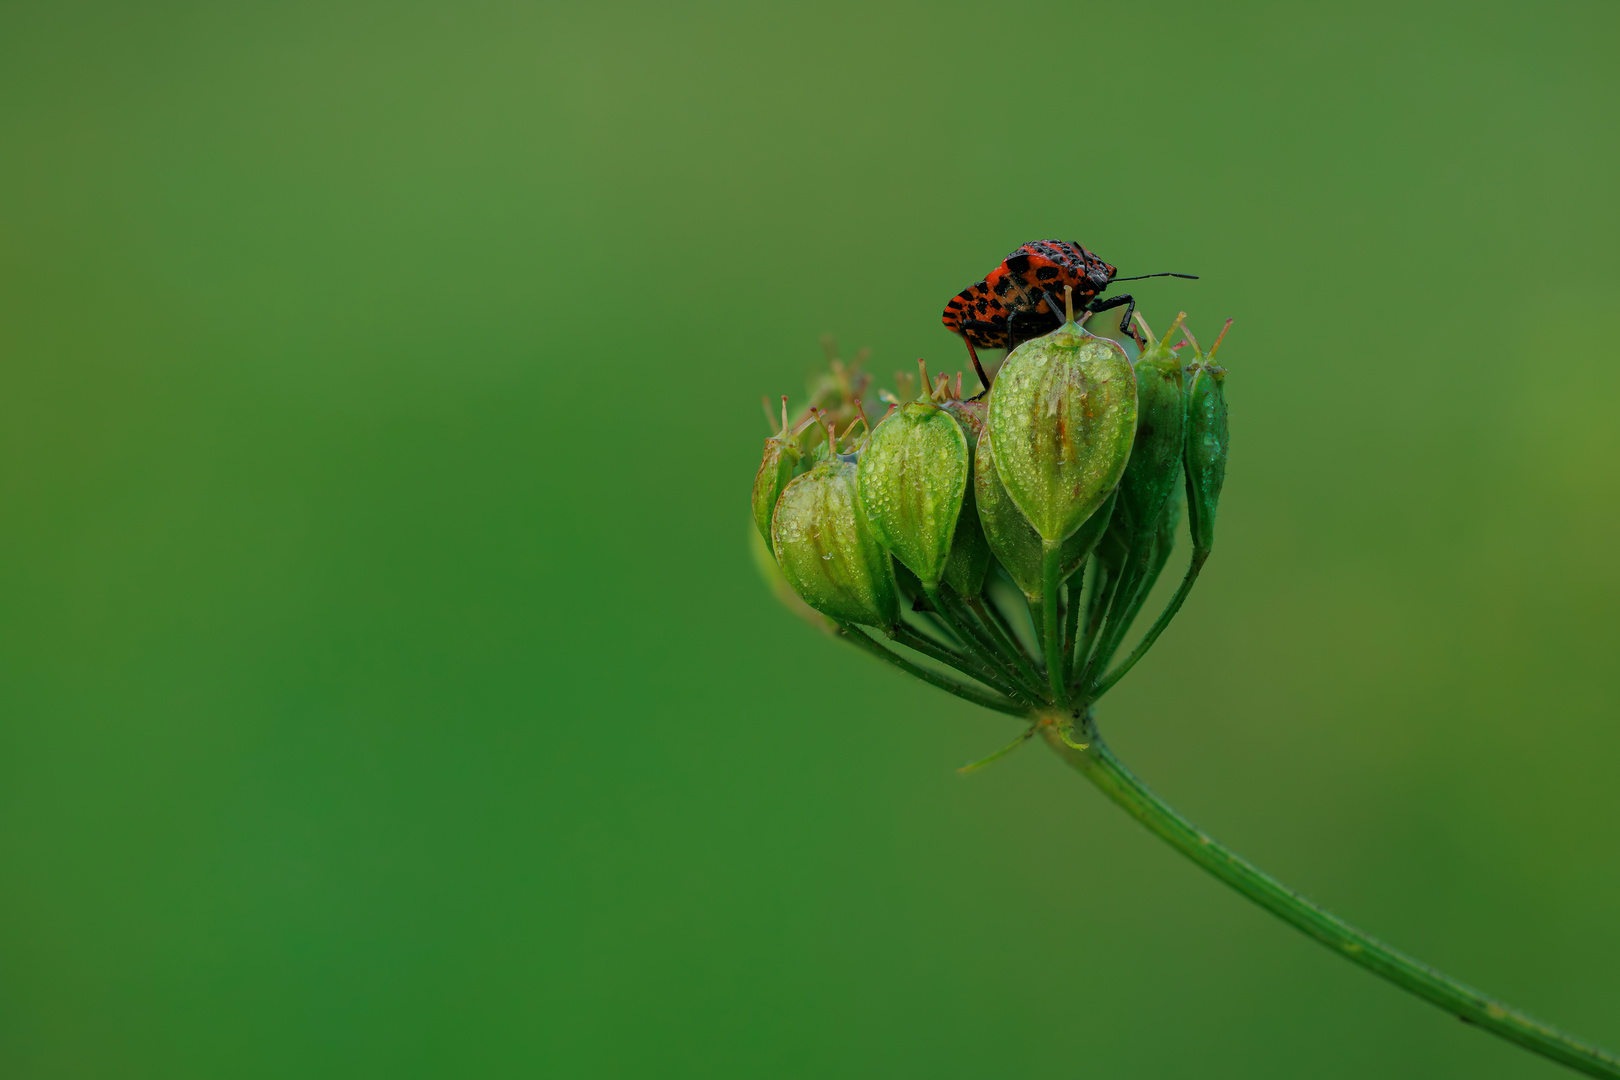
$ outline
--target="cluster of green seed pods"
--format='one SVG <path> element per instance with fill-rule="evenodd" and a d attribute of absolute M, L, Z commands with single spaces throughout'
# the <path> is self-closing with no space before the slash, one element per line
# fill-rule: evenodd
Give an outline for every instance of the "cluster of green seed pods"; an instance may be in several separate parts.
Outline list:
<path fill-rule="evenodd" d="M 1102 741 L 1091 707 L 1140 661 L 1179 610 L 1211 553 L 1230 449 L 1224 370 L 1215 360 L 1231 320 L 1206 354 L 1179 316 L 1161 339 L 1138 314 L 1135 360 L 1121 343 L 1086 332 L 1069 311 L 1061 328 L 1012 349 L 982 399 L 962 400 L 960 379 L 900 376 L 886 416 L 871 426 L 859 399 L 868 379 L 835 360 L 797 424 L 791 424 L 784 397 L 780 429 L 767 439 L 752 498 L 759 561 L 783 602 L 849 644 L 963 700 L 1020 718 L 1024 730 L 1013 742 L 959 771 L 980 769 L 1040 735 L 1129 814 L 1217 877 L 1331 948 L 1460 1017 L 1593 1076 L 1620 1077 L 1618 1059 L 1516 1012 L 1377 942 L 1286 888 L 1185 821 L 1130 774 Z M 1182 583 L 1126 656 L 1115 661 L 1173 551 L 1184 515 L 1192 550 Z"/>
<path fill-rule="evenodd" d="M 784 405 L 780 431 L 768 439 L 753 491 L 754 522 L 785 580 L 806 604 L 841 627 L 866 626 L 932 656 L 931 646 L 962 662 L 955 665 L 1015 703 L 1067 706 L 1086 696 L 1086 678 L 1095 685 L 1170 555 L 1181 514 L 1183 478 L 1194 550 L 1208 556 L 1228 447 L 1223 371 L 1176 321 L 1161 341 L 1146 331 L 1135 363 L 1118 342 L 1091 334 L 1070 317 L 1057 331 L 1021 344 L 1008 355 L 986 397 L 963 401 L 959 384 L 921 372 L 910 400 L 892 398 L 883 419 L 869 426 L 859 400 L 843 411 L 850 419 L 841 433 L 828 412 L 812 408 L 793 426 Z M 1030 607 L 1026 649 L 991 600 L 1003 580 Z M 939 635 L 925 640 L 905 623 L 908 611 L 925 614 Z M 1169 340 L 1179 329 L 1192 347 L 1194 362 L 1185 368 Z M 820 437 L 812 451 L 805 436 L 814 429 Z"/>

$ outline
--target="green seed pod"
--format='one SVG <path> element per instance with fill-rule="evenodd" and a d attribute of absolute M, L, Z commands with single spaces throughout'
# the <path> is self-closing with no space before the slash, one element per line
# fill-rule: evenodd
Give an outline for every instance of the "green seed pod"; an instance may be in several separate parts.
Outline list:
<path fill-rule="evenodd" d="M 899 406 L 877 425 L 860 456 L 858 470 L 858 497 L 876 539 L 899 561 L 919 577 L 925 587 L 936 586 L 943 577 L 972 467 L 967 441 L 954 416 L 929 401 L 915 401 Z"/>
<path fill-rule="evenodd" d="M 1229 450 L 1228 412 L 1224 394 L 1225 369 L 1214 364 L 1214 357 L 1231 323 L 1230 319 L 1207 356 L 1201 352 L 1195 340 L 1183 330 L 1194 351 L 1195 362 L 1187 368 L 1189 374 L 1185 469 L 1189 529 L 1196 551 L 1207 553 L 1212 549 L 1217 508 L 1224 480 Z"/>
<path fill-rule="evenodd" d="M 997 375 L 990 396 L 988 428 L 994 437 L 997 470 L 1012 500 L 1045 541 L 1056 542 L 1069 538 L 1097 509 L 1119 483 L 1129 459 L 1136 426 L 1137 401 L 1134 371 L 1118 343 L 1097 337 L 1071 322 L 1050 334 L 1024 343 L 1011 353 Z"/>
<path fill-rule="evenodd" d="M 1155 531 L 1140 586 L 1140 594 L 1137 604 L 1138 608 L 1158 580 L 1174 548 L 1182 513 L 1182 494 L 1177 490 L 1167 497 L 1153 526 Z"/>
<path fill-rule="evenodd" d="M 752 507 L 755 522 L 761 536 L 769 546 L 771 519 L 778 498 L 791 479 L 801 458 L 797 446 L 785 445 L 772 436 L 766 440 L 764 458 L 755 478 L 752 495 Z"/>
<path fill-rule="evenodd" d="M 1182 312 L 1163 339 L 1155 339 L 1145 320 L 1136 315 L 1149 343 L 1135 366 L 1138 400 L 1135 435 L 1131 455 L 1120 485 L 1120 502 L 1131 523 L 1153 523 L 1170 493 L 1175 489 L 1182 465 L 1186 411 L 1180 363 L 1167 344 L 1186 315 Z"/>
<path fill-rule="evenodd" d="M 749 534 L 750 553 L 753 557 L 756 568 L 776 599 L 791 612 L 827 634 L 836 630 L 836 624 L 811 608 L 804 602 L 785 578 L 770 549 L 768 541 L 760 537 L 756 531 Z"/>
<path fill-rule="evenodd" d="M 777 561 L 790 585 L 809 606 L 835 620 L 859 623 L 887 630 L 899 620 L 897 592 L 889 557 L 870 530 L 857 502 L 856 466 L 833 458 L 792 480 L 780 496 L 772 520 L 772 538 Z"/>
<path fill-rule="evenodd" d="M 778 499 L 802 460 L 800 436 L 805 427 L 813 422 L 814 416 L 808 416 L 796 427 L 789 427 L 786 398 L 785 394 L 782 399 L 782 432 L 766 438 L 763 459 L 755 478 L 752 494 L 752 506 L 755 523 L 767 546 L 771 545 L 771 519 Z"/>
<path fill-rule="evenodd" d="M 1151 580 L 1156 581 L 1174 548 L 1182 513 L 1182 497 L 1180 492 L 1173 492 L 1166 500 L 1158 519 Z"/>
<path fill-rule="evenodd" d="M 975 459 L 974 488 L 984 535 L 989 547 L 1018 587 L 1028 597 L 1038 599 L 1042 596 L 1042 544 L 1040 536 L 1013 502 L 999 475 L 996 450 L 990 431 L 987 427 L 980 437 Z M 1104 504 L 1063 544 L 1061 558 L 1061 577 L 1064 581 L 1081 565 L 1107 527 L 1113 514 L 1114 498 L 1111 492 Z"/>

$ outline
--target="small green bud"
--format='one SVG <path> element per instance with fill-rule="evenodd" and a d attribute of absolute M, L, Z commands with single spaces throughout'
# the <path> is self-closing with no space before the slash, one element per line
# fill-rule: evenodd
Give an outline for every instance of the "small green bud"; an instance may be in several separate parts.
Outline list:
<path fill-rule="evenodd" d="M 1214 364 L 1215 355 L 1231 323 L 1230 318 L 1208 354 L 1203 354 L 1189 332 L 1182 330 L 1194 352 L 1194 363 L 1186 368 L 1189 375 L 1185 470 L 1189 526 L 1195 549 L 1206 553 L 1212 548 L 1217 508 L 1224 480 L 1229 450 L 1228 412 L 1224 394 L 1225 369 Z"/>
<path fill-rule="evenodd" d="M 763 459 L 755 478 L 752 495 L 753 516 L 760 534 L 769 548 L 771 541 L 771 520 L 778 498 L 791 479 L 803 457 L 799 437 L 805 428 L 815 420 L 813 414 L 804 418 L 798 426 L 790 427 L 788 420 L 787 398 L 782 396 L 782 432 L 766 438 Z"/>
<path fill-rule="evenodd" d="M 967 441 L 955 417 L 931 401 L 913 401 L 894 408 L 874 429 L 859 458 L 858 489 L 860 502 L 875 537 L 899 561 L 919 577 L 925 587 L 937 585 L 945 571 L 971 471 L 971 460 Z"/>
<path fill-rule="evenodd" d="M 1064 541 L 1085 523 L 1118 485 L 1129 459 L 1136 426 L 1137 401 L 1134 371 L 1119 343 L 1092 335 L 1071 321 L 1050 334 L 1023 343 L 1010 354 L 997 375 L 990 396 L 988 429 L 994 436 L 997 471 L 1011 499 L 1044 541 Z"/>
<path fill-rule="evenodd" d="M 975 459 L 974 488 L 984 535 L 989 547 L 1026 597 L 1039 598 L 1042 594 L 1042 544 L 1040 536 L 1013 502 L 999 476 L 995 444 L 987 427 L 980 437 Z M 1089 554 L 1113 516 L 1114 498 L 1111 492 L 1103 504 L 1061 547 L 1061 580 L 1067 580 Z"/>
<path fill-rule="evenodd" d="M 1168 496 L 1175 489 L 1182 465 L 1186 411 L 1180 363 L 1167 341 L 1176 332 L 1186 315 L 1180 314 L 1162 339 L 1156 339 L 1139 312 L 1136 317 L 1148 343 L 1135 366 L 1138 400 L 1135 435 L 1131 455 L 1120 486 L 1120 504 L 1130 523 L 1152 524 Z"/>
<path fill-rule="evenodd" d="M 871 532 L 857 499 L 856 466 L 833 457 L 791 481 L 780 496 L 772 520 L 772 534 L 777 562 L 794 590 L 814 609 L 835 620 L 865 624 L 887 630 L 899 620 L 897 589 L 888 555 Z"/>

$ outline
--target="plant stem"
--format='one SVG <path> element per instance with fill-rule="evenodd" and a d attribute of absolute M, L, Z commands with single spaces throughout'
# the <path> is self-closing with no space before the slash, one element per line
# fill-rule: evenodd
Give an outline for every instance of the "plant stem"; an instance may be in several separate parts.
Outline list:
<path fill-rule="evenodd" d="M 954 669 L 961 673 L 998 691 L 1014 701 L 1027 706 L 1035 703 L 992 671 L 987 670 L 975 659 L 961 655 L 940 646 L 903 623 L 893 627 L 893 640 Z"/>
<path fill-rule="evenodd" d="M 1042 679 L 994 602 L 982 594 L 964 601 L 998 644 L 998 648 L 1012 658 L 1022 674 L 1024 683 L 1032 687 L 1040 687 Z"/>
<path fill-rule="evenodd" d="M 1037 661 L 1039 667 L 1044 673 L 1046 665 L 1046 660 L 1044 654 L 1047 644 L 1044 635 L 1044 610 L 1040 596 L 1031 597 L 1026 594 L 1025 598 L 1032 627 L 1032 639 L 1036 644 L 1043 655 Z M 1042 681 L 1046 682 L 1044 674 Z"/>
<path fill-rule="evenodd" d="M 939 584 L 924 583 L 925 592 L 929 603 L 978 661 L 986 666 L 987 671 L 995 673 L 1007 686 L 1019 689 L 1031 702 L 1039 700 L 1038 686 L 1032 694 L 1032 689 L 1021 685 L 1021 680 L 1010 658 L 1001 656 L 995 648 L 989 646 L 971 622 L 960 621 L 952 610 Z"/>
<path fill-rule="evenodd" d="M 1041 608 L 1043 628 L 1044 654 L 1052 700 L 1061 707 L 1068 705 L 1067 688 L 1063 679 L 1066 665 L 1062 652 L 1063 643 L 1059 621 L 1058 594 L 1060 584 L 1062 556 L 1061 543 L 1043 539 L 1042 585 L 1043 589 Z"/>
<path fill-rule="evenodd" d="M 1089 658 L 1106 612 L 1110 588 L 1118 583 L 1118 575 L 1111 576 L 1102 562 L 1094 557 L 1093 582 L 1087 599 L 1085 628 L 1074 658 L 1074 666 L 1083 677 L 1089 666 Z"/>
<path fill-rule="evenodd" d="M 1038 666 L 1034 655 L 1024 643 L 1023 639 L 1015 629 L 1012 622 L 997 602 L 991 592 L 987 589 L 980 598 L 984 610 L 994 621 L 1004 638 L 1012 643 L 1031 671 L 1036 671 Z M 1022 599 L 1022 593 L 1016 594 Z"/>
<path fill-rule="evenodd" d="M 1209 549 L 1195 549 L 1182 583 L 1154 624 L 1123 663 L 1096 683 L 1095 687 L 1083 696 L 1089 702 L 1094 702 L 1109 690 L 1145 655 L 1179 610 L 1193 586 L 1210 553 Z"/>
<path fill-rule="evenodd" d="M 1133 617 L 1132 602 L 1139 592 L 1151 558 L 1154 535 L 1152 529 L 1140 529 L 1134 534 L 1120 573 L 1120 580 L 1112 594 L 1102 634 L 1090 663 L 1092 669 L 1098 671 L 1105 669 L 1128 631 L 1130 622 Z"/>
<path fill-rule="evenodd" d="M 959 634 L 940 614 L 932 610 L 912 611 L 935 632 L 942 638 L 947 646 L 954 648 L 960 647 Z"/>
<path fill-rule="evenodd" d="M 1134 777 L 1102 741 L 1089 711 L 1082 721 L 1081 739 L 1086 749 L 1077 749 L 1063 742 L 1057 722 L 1041 723 L 1042 734 L 1056 753 L 1085 776 L 1121 808 L 1198 865 L 1278 917 L 1356 963 L 1454 1015 L 1543 1056 L 1595 1077 L 1620 1078 L 1620 1058 L 1539 1022 L 1387 946 L 1297 894 L 1195 828 Z"/>
<path fill-rule="evenodd" d="M 1167 562 L 1170 553 L 1169 546 L 1161 543 L 1157 535 L 1151 547 L 1150 558 L 1144 574 L 1139 582 L 1129 606 L 1124 610 L 1123 623 L 1127 629 L 1133 625 L 1157 583 Z M 1099 669 L 1106 670 L 1106 663 L 1112 659 L 1112 651 L 1107 659 L 1099 663 Z"/>
<path fill-rule="evenodd" d="M 1042 700 L 1044 696 L 1044 681 L 1038 677 L 1032 680 L 1026 675 L 1016 651 L 1009 648 L 962 598 L 949 595 L 945 600 L 950 606 L 952 616 L 956 623 L 972 635 L 978 643 L 980 654 L 994 659 L 996 670 L 1008 681 L 1019 688 L 1031 700 Z"/>
<path fill-rule="evenodd" d="M 894 665 L 903 671 L 953 695 L 988 709 L 1026 718 L 1032 715 L 1029 708 L 1019 703 L 958 682 L 921 666 L 895 653 L 853 624 L 840 623 L 836 634 L 852 644 Z"/>
<path fill-rule="evenodd" d="M 1085 574 L 1087 559 L 1083 561 L 1067 582 L 1062 653 L 1063 681 L 1065 686 L 1071 686 L 1075 675 L 1073 658 L 1076 642 Z"/>
<path fill-rule="evenodd" d="M 1031 738 L 1036 733 L 1036 726 L 1032 723 L 1023 733 L 1007 745 L 980 759 L 957 769 L 958 774 L 968 774 L 984 768 L 1000 760 L 1015 751 Z"/>

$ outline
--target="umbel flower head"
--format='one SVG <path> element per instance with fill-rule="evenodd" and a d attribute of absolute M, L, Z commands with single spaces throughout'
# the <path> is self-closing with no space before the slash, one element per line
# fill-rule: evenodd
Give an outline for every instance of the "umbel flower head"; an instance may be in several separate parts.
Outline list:
<path fill-rule="evenodd" d="M 1230 448 L 1224 369 L 1215 360 L 1231 320 L 1206 354 L 1179 315 L 1160 339 L 1138 314 L 1134 360 L 1121 343 L 1085 331 L 1066 287 L 1064 324 L 1011 350 L 985 393 L 964 401 L 960 377 L 897 374 L 886 415 L 870 426 L 862 402 L 871 378 L 829 350 L 829 368 L 794 421 L 785 399 L 764 451 L 752 490 L 755 553 L 778 595 L 794 610 L 858 648 L 950 694 L 1025 721 L 1019 738 L 962 771 L 983 767 L 1037 735 L 1134 818 L 1206 870 L 1340 954 L 1469 1022 L 1589 1075 L 1620 1080 L 1620 1059 L 1511 1009 L 1370 937 L 1275 881 L 1176 814 L 1120 763 L 1098 734 L 1093 706 L 1147 653 L 1182 605 L 1210 555 Z M 1192 544 L 1186 574 L 1164 608 L 1123 659 L 1118 657 L 1174 548 L 1183 515 Z"/>
<path fill-rule="evenodd" d="M 829 373 L 814 385 L 810 402 L 793 419 L 784 400 L 754 483 L 753 514 L 772 571 L 840 637 L 949 692 L 990 707 L 1069 727 L 1146 649 L 1163 625 L 1155 626 L 1133 654 L 1115 666 L 1115 657 L 1168 559 L 1181 515 L 1180 489 L 1185 474 L 1196 540 L 1191 582 L 1207 557 L 1227 448 L 1221 369 L 1194 347 L 1195 363 L 1185 372 L 1169 339 L 1178 332 L 1192 342 L 1179 317 L 1161 341 L 1143 321 L 1135 362 L 1120 342 L 1091 333 L 1070 313 L 1058 329 L 1011 350 L 987 392 L 964 401 L 960 375 L 897 375 L 885 415 L 869 426 L 860 396 L 871 384 L 858 359 L 847 365 L 829 351 Z"/>

